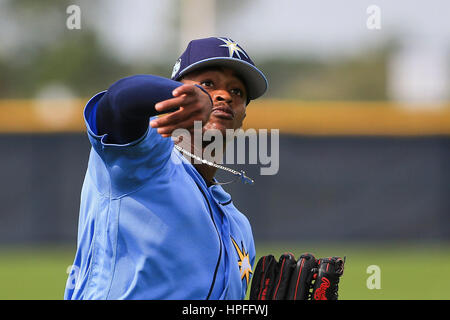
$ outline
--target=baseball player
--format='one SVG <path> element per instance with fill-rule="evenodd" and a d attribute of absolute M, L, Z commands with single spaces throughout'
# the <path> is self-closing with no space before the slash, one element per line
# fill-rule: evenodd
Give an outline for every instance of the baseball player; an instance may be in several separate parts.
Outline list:
<path fill-rule="evenodd" d="M 192 133 L 195 121 L 201 121 L 204 130 L 215 129 L 220 131 L 241 128 L 249 102 L 263 95 L 267 88 L 267 79 L 255 65 L 243 48 L 231 39 L 222 37 L 212 37 L 191 41 L 174 66 L 171 79 L 148 75 L 136 75 L 119 80 L 108 89 L 97 94 L 86 105 L 84 115 L 89 140 L 92 146 L 87 170 L 81 194 L 76 256 L 66 284 L 64 299 L 243 299 L 252 276 L 255 257 L 254 241 L 249 221 L 233 204 L 231 197 L 214 177 L 217 167 L 207 163 L 193 163 L 194 151 L 189 145 L 181 147 L 171 136 L 176 129 L 185 129 Z"/>

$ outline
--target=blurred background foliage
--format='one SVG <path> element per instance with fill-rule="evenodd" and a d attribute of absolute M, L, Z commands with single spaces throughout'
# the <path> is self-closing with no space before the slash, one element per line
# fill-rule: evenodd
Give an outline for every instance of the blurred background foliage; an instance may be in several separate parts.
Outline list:
<path fill-rule="evenodd" d="M 2 2 L 2 8 L 8 11 L 8 18 L 16 22 L 7 29 L 13 32 L 8 36 L 15 37 L 14 45 L 0 51 L 0 98 L 32 98 L 43 88 L 54 83 L 60 83 L 70 88 L 75 96 L 88 97 L 96 91 L 103 90 L 119 78 L 136 73 L 146 73 L 169 77 L 172 65 L 178 56 L 178 52 L 170 52 L 158 60 L 138 61 L 127 61 L 120 59 L 101 41 L 100 36 L 93 25 L 89 23 L 89 17 L 83 20 L 82 32 L 73 31 L 63 27 L 55 28 L 55 24 L 65 25 L 67 15 L 64 9 L 74 1 L 59 1 L 56 7 L 54 1 L 15 0 Z M 270 89 L 266 97 L 311 100 L 387 100 L 386 70 L 389 56 L 395 46 L 393 40 L 355 55 L 332 59 L 327 61 L 313 56 L 301 53 L 294 57 L 275 56 L 258 60 L 257 64 L 267 74 L 270 84 Z M 84 7 L 95 6 L 95 3 L 83 2 L 83 12 L 90 12 Z M 220 10 L 225 10 L 225 5 L 221 4 Z"/>
<path fill-rule="evenodd" d="M 343 58 L 327 62 L 311 57 L 300 57 L 296 59 L 277 59 L 265 61 L 261 64 L 262 68 L 269 75 L 270 89 L 269 97 L 278 98 L 310 100 L 388 100 L 386 89 L 386 71 L 390 46 L 385 46 L 375 51 L 352 57 Z"/>

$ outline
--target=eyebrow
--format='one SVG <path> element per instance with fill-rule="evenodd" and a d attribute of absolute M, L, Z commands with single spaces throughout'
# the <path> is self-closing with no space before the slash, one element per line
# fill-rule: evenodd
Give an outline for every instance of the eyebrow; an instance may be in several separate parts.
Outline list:
<path fill-rule="evenodd" d="M 222 72 L 228 68 L 226 68 L 221 66 L 213 66 L 209 67 L 206 67 L 195 71 L 192 73 L 198 73 L 212 71 L 222 71 Z M 246 89 L 247 89 L 247 87 L 246 83 L 242 77 L 234 70 L 233 69 L 229 69 L 227 70 L 231 70 L 232 74 L 232 76 L 238 79 L 242 82 Z"/>

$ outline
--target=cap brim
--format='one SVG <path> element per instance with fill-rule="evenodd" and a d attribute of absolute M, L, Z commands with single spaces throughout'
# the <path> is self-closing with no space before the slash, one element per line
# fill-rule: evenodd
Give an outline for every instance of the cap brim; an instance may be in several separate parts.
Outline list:
<path fill-rule="evenodd" d="M 263 95 L 266 91 L 268 87 L 268 81 L 262 72 L 250 63 L 236 58 L 216 57 L 214 58 L 205 59 L 197 62 L 180 71 L 177 76 L 176 80 L 190 72 L 207 67 L 220 66 L 229 68 L 236 71 L 239 76 L 242 77 L 247 88 L 249 100 L 253 100 Z"/>

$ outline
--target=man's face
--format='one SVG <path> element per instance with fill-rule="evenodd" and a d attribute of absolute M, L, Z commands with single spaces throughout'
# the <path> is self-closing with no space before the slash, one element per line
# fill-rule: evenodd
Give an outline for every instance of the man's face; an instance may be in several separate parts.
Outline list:
<path fill-rule="evenodd" d="M 247 91 L 243 81 L 237 76 L 233 70 L 226 68 L 210 68 L 192 72 L 183 77 L 181 83 L 192 84 L 196 84 L 202 86 L 211 96 L 213 102 L 213 106 L 209 121 L 204 125 L 204 130 L 215 129 L 220 130 L 225 137 L 225 129 L 237 129 L 241 127 L 246 114 Z"/>

